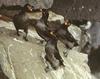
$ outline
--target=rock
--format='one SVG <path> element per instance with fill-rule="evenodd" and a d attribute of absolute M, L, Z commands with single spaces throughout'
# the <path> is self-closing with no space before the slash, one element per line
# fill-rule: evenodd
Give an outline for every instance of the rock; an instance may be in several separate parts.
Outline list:
<path fill-rule="evenodd" d="M 3 78 L 4 79 L 9 79 L 7 78 L 12 79 L 16 79 L 15 76 L 15 74 L 13 68 L 12 59 L 11 61 L 10 57 L 8 50 L 8 47 L 6 50 L 6 47 L 2 41 L 0 41 L 0 63 L 1 67 L 0 65 L 2 71 L 5 73 L 0 74 L 0 78 L 4 77 Z M 6 76 L 4 76 L 4 75 L 5 75 Z"/>
<path fill-rule="evenodd" d="M 29 37 L 29 42 L 25 42 L 22 37 L 23 34 L 22 31 L 20 31 L 21 35 L 20 37 L 17 37 L 15 29 L 12 22 L 8 23 L 4 22 L 5 21 L 0 21 L 0 54 L 0 63 L 4 73 L 10 79 L 91 79 L 90 69 L 89 68 L 87 64 L 87 55 L 76 51 L 74 49 L 69 51 L 68 52 L 68 56 L 66 57 L 63 56 L 63 52 L 65 49 L 63 44 L 59 42 L 58 41 L 58 45 L 60 52 L 60 53 L 64 61 L 65 67 L 66 68 L 59 68 L 58 70 L 54 70 L 50 71 L 47 73 L 45 71 L 45 63 L 43 63 L 40 56 L 44 53 L 45 55 L 44 45 L 36 43 L 37 39 L 41 39 L 34 30 L 30 29 L 28 39 Z"/>
<path fill-rule="evenodd" d="M 14 1 L 10 0 L 6 1 L 7 0 L 2 0 L 0 1 L 0 5 L 1 7 L 3 3 L 4 5 L 8 6 L 21 5 L 22 6 L 26 4 L 27 3 L 31 4 L 32 5 L 37 9 L 38 8 L 51 8 L 52 4 L 53 4 L 53 0 L 20 0 L 16 1 L 18 0 L 12 0 Z"/>

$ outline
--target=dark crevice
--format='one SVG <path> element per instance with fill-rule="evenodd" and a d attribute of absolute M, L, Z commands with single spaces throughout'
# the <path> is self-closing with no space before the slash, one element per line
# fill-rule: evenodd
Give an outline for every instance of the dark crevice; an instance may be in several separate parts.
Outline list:
<path fill-rule="evenodd" d="M 0 66 L 0 79 L 9 79 L 4 73 L 1 67 L 1 64 Z"/>

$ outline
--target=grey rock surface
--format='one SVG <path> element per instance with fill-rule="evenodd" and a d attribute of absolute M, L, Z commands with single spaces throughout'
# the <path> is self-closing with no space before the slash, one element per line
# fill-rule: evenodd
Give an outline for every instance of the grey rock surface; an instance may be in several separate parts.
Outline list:
<path fill-rule="evenodd" d="M 7 6 L 11 5 L 9 6 L 15 5 L 19 5 L 23 6 L 27 3 L 29 3 L 35 7 L 36 8 L 51 8 L 52 4 L 53 4 L 53 0 L 0 0 L 0 6 L 4 5 L 3 4 Z"/>
<path fill-rule="evenodd" d="M 88 59 L 87 58 L 87 54 L 83 54 L 73 49 L 74 50 L 68 50 L 68 56 L 66 57 L 63 56 L 63 52 L 65 49 L 64 45 L 63 44 L 59 42 L 58 45 L 58 47 L 60 51 L 60 53 L 64 60 L 65 68 L 59 68 L 59 69 L 55 71 L 56 70 L 51 70 L 50 72 L 46 73 L 44 69 L 46 68 L 45 64 L 41 58 L 41 55 L 44 54 L 45 54 L 44 47 L 45 46 L 36 42 L 38 41 L 36 40 L 41 39 L 34 30 L 30 29 L 29 32 L 29 36 L 28 34 L 29 41 L 27 42 L 23 40 L 23 33 L 24 32 L 20 31 L 21 35 L 19 38 L 16 34 L 16 32 L 13 23 L 11 22 L 8 23 L 3 21 L 0 21 L 0 63 L 4 72 L 9 78 L 10 79 L 92 79 L 92 77 L 90 73 L 90 70 L 87 64 Z M 54 19 L 50 17 L 49 19 Z M 56 17 L 58 18 L 56 14 Z M 51 16 L 53 16 L 52 14 Z"/>

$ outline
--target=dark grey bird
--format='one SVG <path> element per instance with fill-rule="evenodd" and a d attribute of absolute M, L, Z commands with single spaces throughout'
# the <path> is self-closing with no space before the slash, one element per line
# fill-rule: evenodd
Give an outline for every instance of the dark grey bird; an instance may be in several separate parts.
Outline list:
<path fill-rule="evenodd" d="M 29 4 L 26 4 L 18 14 L 16 14 L 13 18 L 13 22 L 15 26 L 17 33 L 18 36 L 20 36 L 19 31 L 19 29 L 25 30 L 24 31 L 26 34 L 24 37 L 25 40 L 28 41 L 27 36 L 28 32 L 29 22 L 28 23 L 29 19 L 29 18 L 27 14 L 28 12 L 32 12 L 33 7 Z"/>

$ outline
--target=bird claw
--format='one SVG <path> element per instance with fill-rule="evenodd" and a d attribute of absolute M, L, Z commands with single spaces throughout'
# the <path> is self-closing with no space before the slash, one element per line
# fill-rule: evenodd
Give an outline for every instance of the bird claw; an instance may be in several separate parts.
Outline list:
<path fill-rule="evenodd" d="M 25 37 L 22 38 L 26 41 L 27 41 L 29 40 Z"/>
<path fill-rule="evenodd" d="M 66 51 L 64 51 L 63 54 L 66 58 L 68 56 L 68 52 Z"/>

